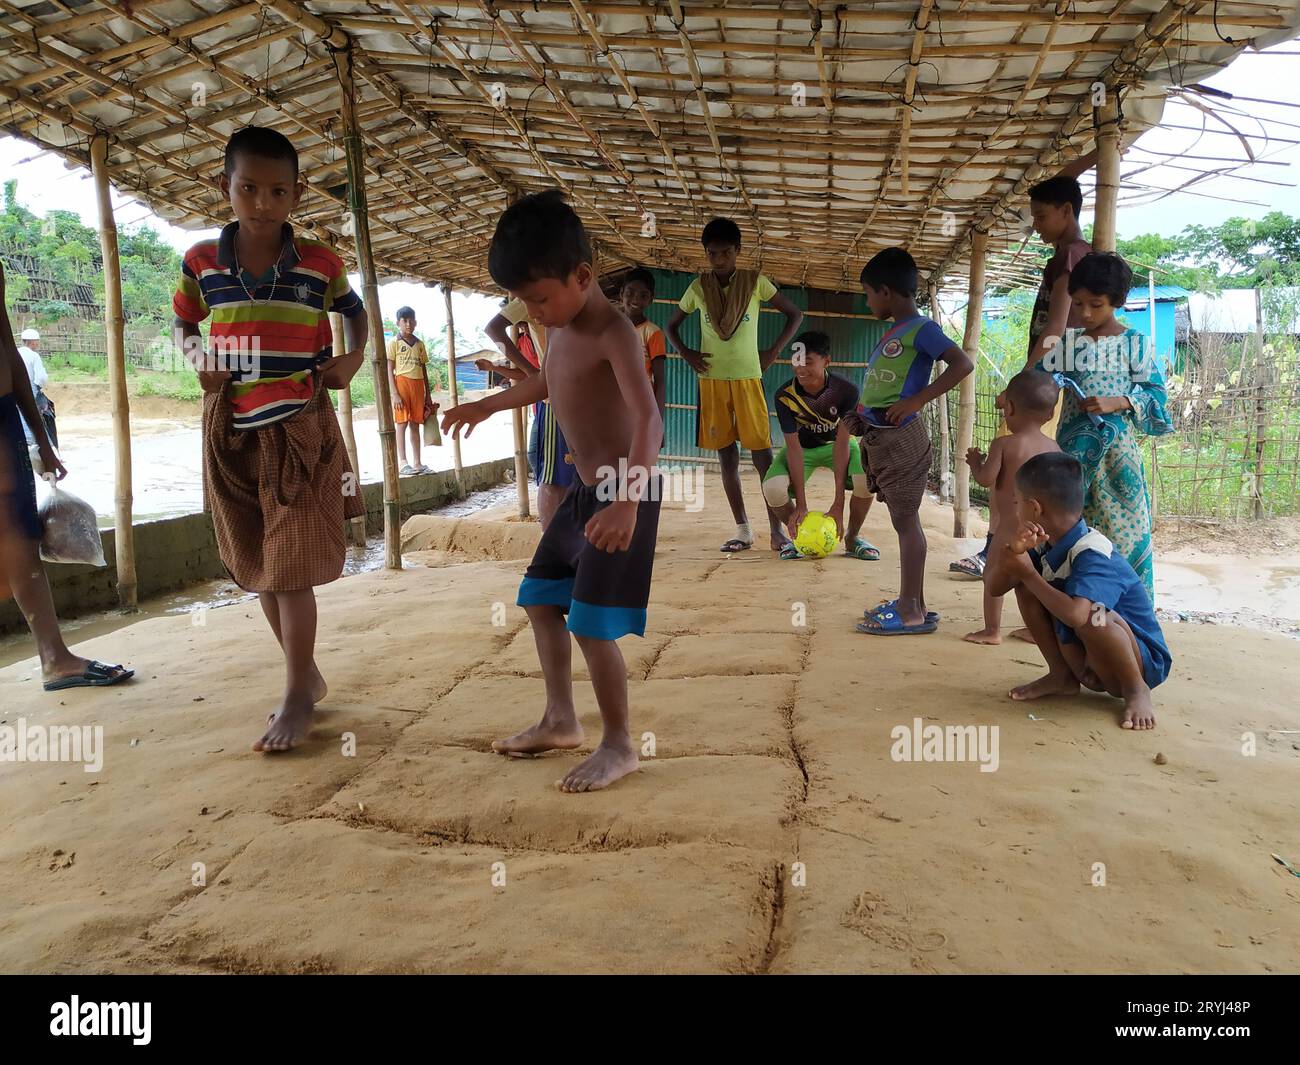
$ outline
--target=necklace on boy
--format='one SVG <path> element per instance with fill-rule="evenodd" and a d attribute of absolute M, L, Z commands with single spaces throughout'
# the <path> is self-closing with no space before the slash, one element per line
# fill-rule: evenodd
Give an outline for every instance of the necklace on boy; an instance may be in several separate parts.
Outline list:
<path fill-rule="evenodd" d="M 254 292 L 250 292 L 243 276 L 243 270 L 238 258 L 238 253 L 235 249 L 234 254 L 236 273 L 241 285 L 250 302 L 256 305 L 263 305 L 268 304 L 274 299 L 276 287 L 280 278 L 281 272 L 279 258 L 273 268 L 271 291 L 267 298 L 260 301 L 255 297 Z M 255 284 L 254 291 L 260 290 L 261 284 Z"/>

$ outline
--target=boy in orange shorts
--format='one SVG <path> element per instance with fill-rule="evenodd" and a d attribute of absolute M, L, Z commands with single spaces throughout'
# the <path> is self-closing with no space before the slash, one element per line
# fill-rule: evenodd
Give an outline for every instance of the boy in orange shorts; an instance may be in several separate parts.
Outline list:
<path fill-rule="evenodd" d="M 423 424 L 439 408 L 432 400 L 427 373 L 428 355 L 424 343 L 415 336 L 416 316 L 412 308 L 404 306 L 397 311 L 398 336 L 388 343 L 388 362 L 395 423 L 401 475 L 406 476 L 434 472 L 421 462 L 421 431 Z M 406 440 L 409 433 L 413 463 L 407 461 Z"/>
<path fill-rule="evenodd" d="M 737 268 L 742 232 L 733 220 L 715 217 L 704 228 L 701 239 L 712 268 L 693 280 L 667 324 L 668 338 L 699 377 L 697 447 L 718 451 L 724 489 L 737 525 L 736 535 L 721 546 L 722 552 L 732 553 L 751 549 L 754 537 L 745 510 L 739 473 L 738 442 L 749 450 L 761 480 L 773 462 L 770 421 L 761 376 L 799 329 L 803 314 L 767 277 L 756 271 Z M 785 327 L 775 342 L 760 353 L 758 345 L 759 313 L 763 302 L 769 302 L 786 317 Z M 701 313 L 701 352 L 683 343 L 678 328 L 697 308 Z M 768 507 L 772 551 L 781 551 L 789 540 L 779 519 Z"/>

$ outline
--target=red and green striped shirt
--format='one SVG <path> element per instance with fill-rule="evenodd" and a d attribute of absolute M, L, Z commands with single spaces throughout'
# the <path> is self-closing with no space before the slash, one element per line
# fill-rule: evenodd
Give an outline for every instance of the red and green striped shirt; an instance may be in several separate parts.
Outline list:
<path fill-rule="evenodd" d="M 335 252 L 321 242 L 295 237 L 291 226 L 285 223 L 281 255 L 272 274 L 259 280 L 237 273 L 234 242 L 238 221 L 224 227 L 218 239 L 199 242 L 186 252 L 173 302 L 174 313 L 183 321 L 197 324 L 211 315 L 208 350 L 219 357 L 218 367 L 232 372 L 229 396 L 234 412 L 234 428 L 251 430 L 281 419 L 305 405 L 312 396 L 310 370 L 333 354 L 328 312 L 336 311 L 349 318 L 362 312 L 363 306 L 350 284 L 342 261 Z"/>

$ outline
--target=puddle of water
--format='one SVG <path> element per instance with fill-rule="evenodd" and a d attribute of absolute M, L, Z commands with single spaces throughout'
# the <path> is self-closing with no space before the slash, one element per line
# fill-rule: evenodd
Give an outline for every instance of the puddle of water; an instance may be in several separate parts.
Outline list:
<path fill-rule="evenodd" d="M 1205 557 L 1192 550 L 1180 549 L 1156 556 L 1156 608 L 1161 621 L 1172 623 L 1185 622 L 1233 625 L 1300 636 L 1300 567 L 1294 558 L 1285 555 L 1261 558 Z M 968 553 L 979 549 L 983 541 L 971 538 L 961 543 Z"/>
<path fill-rule="evenodd" d="M 1163 560 L 1156 558 L 1157 605 L 1173 611 L 1218 612 L 1250 611 L 1261 615 L 1300 623 L 1300 569 L 1287 559 L 1273 563 L 1267 560 Z"/>

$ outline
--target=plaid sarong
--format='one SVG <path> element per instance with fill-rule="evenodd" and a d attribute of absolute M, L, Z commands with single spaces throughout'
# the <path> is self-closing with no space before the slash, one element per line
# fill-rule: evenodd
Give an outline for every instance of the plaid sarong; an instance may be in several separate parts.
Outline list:
<path fill-rule="evenodd" d="M 261 429 L 240 432 L 233 428 L 231 404 L 225 392 L 205 394 L 203 418 L 204 490 L 206 508 L 211 511 L 220 556 L 233 581 L 246 591 L 269 592 L 297 590 L 331 582 L 341 575 L 346 553 L 345 520 L 365 514 L 361 486 L 348 460 L 337 420 L 324 388 L 316 381 L 316 395 L 296 417 Z"/>
<path fill-rule="evenodd" d="M 873 427 L 858 420 L 862 433 L 862 456 L 870 490 L 886 503 L 891 514 L 907 516 L 919 510 L 928 481 L 932 456 L 930 439 L 923 418 L 915 417 L 900 428 Z"/>

